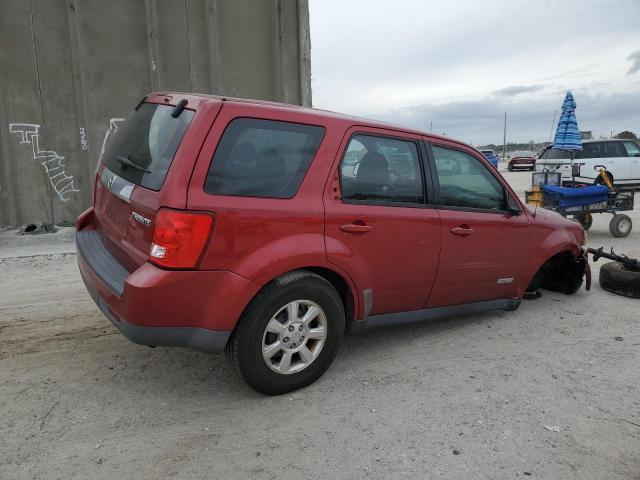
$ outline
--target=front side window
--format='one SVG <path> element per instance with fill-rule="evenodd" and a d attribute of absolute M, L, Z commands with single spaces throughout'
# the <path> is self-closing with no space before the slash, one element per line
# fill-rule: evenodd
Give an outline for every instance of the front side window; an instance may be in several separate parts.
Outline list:
<path fill-rule="evenodd" d="M 633 142 L 624 142 L 624 147 L 628 156 L 631 157 L 640 157 L 640 147 L 636 144 Z"/>
<path fill-rule="evenodd" d="M 286 122 L 247 118 L 237 118 L 229 123 L 216 149 L 206 180 L 204 190 L 211 194 L 276 198 L 291 198 L 296 194 L 324 136 L 324 127 Z"/>
<path fill-rule="evenodd" d="M 497 211 L 505 210 L 504 203 L 505 193 L 501 184 L 489 171 L 480 160 L 469 154 L 460 151 L 436 146 L 432 147 L 438 178 L 442 205 L 446 207 L 456 207 L 466 209 L 477 209 Z"/>
<path fill-rule="evenodd" d="M 424 203 L 424 195 L 420 163 L 417 146 L 414 142 L 370 135 L 357 134 L 350 141 L 340 166 L 340 176 L 342 195 L 342 200 L 374 204 L 384 203 L 395 204 L 419 204 Z"/>

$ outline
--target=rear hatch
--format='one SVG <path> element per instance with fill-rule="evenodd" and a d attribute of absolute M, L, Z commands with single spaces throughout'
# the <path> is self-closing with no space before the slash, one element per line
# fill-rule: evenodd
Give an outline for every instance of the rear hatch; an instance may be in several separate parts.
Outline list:
<path fill-rule="evenodd" d="M 159 206 L 167 204 L 167 190 L 172 190 L 173 208 L 185 208 L 187 185 L 181 185 L 176 182 L 166 185 L 170 169 L 177 169 L 176 164 L 187 162 L 191 172 L 196 155 L 189 155 L 188 148 L 179 148 L 195 115 L 194 110 L 177 108 L 172 104 L 142 103 L 128 119 L 120 125 L 107 146 L 101 159 L 95 189 L 95 207 L 96 228 L 101 232 L 105 246 L 128 271 L 132 271 L 147 260 L 153 235 L 153 226 Z"/>

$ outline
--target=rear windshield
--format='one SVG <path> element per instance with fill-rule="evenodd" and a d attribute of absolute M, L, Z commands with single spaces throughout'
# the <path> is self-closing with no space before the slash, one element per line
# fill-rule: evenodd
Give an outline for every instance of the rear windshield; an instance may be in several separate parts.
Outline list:
<path fill-rule="evenodd" d="M 570 152 L 561 150 L 554 150 L 549 148 L 543 152 L 540 156 L 541 159 L 547 160 L 570 159 Z"/>
<path fill-rule="evenodd" d="M 102 160 L 110 170 L 129 181 L 146 188 L 160 191 L 176 151 L 190 122 L 194 115 L 193 111 L 185 110 L 175 119 L 171 115 L 175 107 L 167 105 L 144 103 L 120 126 L 106 149 Z"/>
<path fill-rule="evenodd" d="M 296 194 L 318 148 L 324 134 L 324 127 L 276 121 L 246 118 L 239 118 L 230 122 L 225 131 L 215 152 L 206 181 L 204 190 L 211 194 L 280 198 L 291 198 Z"/>
<path fill-rule="evenodd" d="M 480 152 L 486 156 L 493 155 L 494 155 L 494 152 L 491 150 L 483 150 Z"/>

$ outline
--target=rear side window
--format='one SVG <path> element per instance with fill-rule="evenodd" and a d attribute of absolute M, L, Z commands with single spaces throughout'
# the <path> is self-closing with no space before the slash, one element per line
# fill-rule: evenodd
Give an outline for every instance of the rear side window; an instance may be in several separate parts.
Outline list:
<path fill-rule="evenodd" d="M 371 204 L 424 204 L 424 195 L 420 163 L 417 146 L 414 142 L 382 137 L 359 134 L 352 137 L 340 166 L 340 176 L 342 195 L 342 200 Z"/>
<path fill-rule="evenodd" d="M 214 155 L 207 177 L 204 189 L 209 194 L 279 198 L 291 198 L 296 194 L 321 142 L 324 132 L 323 127 L 285 122 L 247 118 L 239 118 L 230 122 L 221 139 Z"/>
<path fill-rule="evenodd" d="M 576 153 L 575 158 L 579 159 L 598 158 L 602 158 L 627 157 L 626 151 L 621 142 L 617 142 L 595 142 L 583 143 L 583 150 Z"/>
<path fill-rule="evenodd" d="M 195 113 L 190 110 L 185 110 L 176 118 L 170 116 L 175 107 L 166 105 L 143 103 L 119 128 L 103 154 L 102 160 L 107 167 L 115 173 L 133 183 L 154 190 L 160 190 L 178 147 Z"/>

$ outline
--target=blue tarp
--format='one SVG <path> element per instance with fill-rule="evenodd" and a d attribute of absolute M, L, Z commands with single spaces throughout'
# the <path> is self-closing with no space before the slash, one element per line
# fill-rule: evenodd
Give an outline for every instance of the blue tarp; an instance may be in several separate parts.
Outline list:
<path fill-rule="evenodd" d="M 601 185 L 571 188 L 548 185 L 543 185 L 544 195 L 553 198 L 558 207 L 567 207 L 584 205 L 607 201 L 609 194 L 609 188 L 605 186 Z"/>

